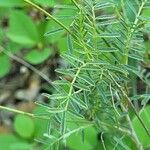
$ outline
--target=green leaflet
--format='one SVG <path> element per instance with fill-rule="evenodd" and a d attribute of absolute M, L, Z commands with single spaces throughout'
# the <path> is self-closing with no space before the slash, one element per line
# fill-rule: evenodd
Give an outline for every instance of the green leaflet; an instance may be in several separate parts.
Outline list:
<path fill-rule="evenodd" d="M 67 95 L 63 94 L 54 94 L 50 95 L 50 94 L 43 93 L 42 95 L 50 99 L 55 100 L 60 99 L 64 99 L 68 97 Z"/>
<path fill-rule="evenodd" d="M 0 52 L 0 67 L 1 65 L 0 70 L 0 78 L 1 78 L 8 74 L 11 68 L 11 63 L 9 59 L 9 57 L 4 54 L 1 54 Z"/>
<path fill-rule="evenodd" d="M 99 2 L 95 5 L 95 9 L 103 9 L 108 8 L 113 6 L 113 3 L 109 2 L 106 2 L 102 1 L 104 2 Z"/>
<path fill-rule="evenodd" d="M 87 75 L 79 75 L 78 78 L 90 85 L 93 86 L 94 86 L 94 83 L 92 79 Z"/>
<path fill-rule="evenodd" d="M 3 1 L 5 0 L 0 0 L 0 6 L 3 7 L 10 7 L 19 6 L 23 6 L 26 4 L 21 0 L 16 0 L 10 1 L 12 0 L 7 0 Z"/>
<path fill-rule="evenodd" d="M 41 63 L 48 59 L 52 54 L 53 53 L 51 49 L 49 48 L 43 48 L 45 49 L 38 50 L 34 50 L 34 49 L 29 51 L 25 56 L 24 59 L 30 63 L 34 65 L 40 64 Z"/>
<path fill-rule="evenodd" d="M 24 115 L 17 115 L 15 118 L 14 127 L 16 132 L 23 138 L 28 139 L 32 138 L 32 137 L 34 133 L 34 128 L 35 130 L 34 125 L 34 124 L 33 120 L 29 117 Z M 26 132 L 24 132 L 24 129 L 26 129 Z"/>
<path fill-rule="evenodd" d="M 86 91 L 90 91 L 90 90 L 88 86 L 81 83 L 74 83 L 73 86 L 79 89 L 85 90 Z"/>
<path fill-rule="evenodd" d="M 28 16 L 27 15 L 27 14 L 22 11 L 13 11 L 10 16 L 10 23 L 9 21 L 10 25 L 9 30 L 7 34 L 10 39 L 15 42 L 19 44 L 26 45 L 28 45 L 28 47 L 36 45 L 38 41 L 38 32 L 36 26 L 33 22 L 31 18 Z"/>
<path fill-rule="evenodd" d="M 63 58 L 70 64 L 71 64 L 76 67 L 80 66 L 78 65 L 80 64 L 84 64 L 84 62 L 80 59 L 75 56 L 74 56 L 70 54 L 63 54 L 62 57 Z"/>
<path fill-rule="evenodd" d="M 49 36 L 57 33 L 63 31 L 63 29 L 61 28 L 51 31 L 49 31 L 44 34 L 44 36 Z"/>

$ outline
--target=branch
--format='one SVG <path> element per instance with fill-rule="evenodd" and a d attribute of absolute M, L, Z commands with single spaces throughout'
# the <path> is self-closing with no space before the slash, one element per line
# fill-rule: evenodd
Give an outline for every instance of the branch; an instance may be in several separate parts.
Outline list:
<path fill-rule="evenodd" d="M 54 17 L 49 13 L 40 7 L 36 4 L 32 2 L 29 0 L 25 0 L 23 1 L 29 4 L 37 9 L 42 12 L 47 16 L 57 23 L 58 24 L 70 34 L 72 34 L 68 28 L 62 23 L 57 19 Z"/>

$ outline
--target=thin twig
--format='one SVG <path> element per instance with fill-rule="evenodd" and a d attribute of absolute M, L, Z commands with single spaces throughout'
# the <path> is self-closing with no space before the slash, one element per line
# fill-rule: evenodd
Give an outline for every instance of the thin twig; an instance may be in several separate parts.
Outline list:
<path fill-rule="evenodd" d="M 1 45 L 0 48 L 0 52 L 2 52 L 14 60 L 25 66 L 37 74 L 46 81 L 50 84 L 52 84 L 52 81 L 43 73 L 30 64 L 25 61 L 17 56 L 16 56 L 9 52 L 4 50 L 4 49 Z"/>
<path fill-rule="evenodd" d="M 143 119 L 142 119 L 137 111 L 134 106 L 130 99 L 127 95 L 122 88 L 115 80 L 112 75 L 108 72 L 109 75 L 116 85 L 120 90 L 123 95 L 125 99 L 131 107 L 133 110 L 135 114 L 139 120 L 141 124 L 145 130 L 148 136 L 150 137 L 150 133 L 148 129 L 144 123 Z"/>
<path fill-rule="evenodd" d="M 80 10 L 80 8 L 78 4 L 77 4 L 75 0 L 71 0 L 78 9 Z"/>
<path fill-rule="evenodd" d="M 112 101 L 112 104 L 115 111 L 118 116 L 120 116 L 120 114 L 117 109 L 115 105 L 114 98 L 112 90 L 111 83 L 110 84 L 110 91 L 111 95 L 112 99 L 111 97 Z"/>
<path fill-rule="evenodd" d="M 30 117 L 35 118 L 42 119 L 49 120 L 49 117 L 43 116 L 37 116 L 34 114 L 26 112 L 19 110 L 11 108 L 5 106 L 1 106 L 0 104 L 0 109 L 3 110 L 9 111 L 12 112 L 19 114 L 25 115 Z"/>
<path fill-rule="evenodd" d="M 102 145 L 104 150 L 107 150 L 105 144 L 103 137 L 104 132 L 101 133 L 101 137 Z"/>
<path fill-rule="evenodd" d="M 143 147 L 136 134 L 134 128 L 132 124 L 132 122 L 130 118 L 129 114 L 126 115 L 126 120 L 127 120 L 131 130 L 131 134 L 137 146 L 138 150 L 143 150 Z M 123 110 L 123 111 L 127 112 L 127 110 L 122 104 L 121 107 Z"/>

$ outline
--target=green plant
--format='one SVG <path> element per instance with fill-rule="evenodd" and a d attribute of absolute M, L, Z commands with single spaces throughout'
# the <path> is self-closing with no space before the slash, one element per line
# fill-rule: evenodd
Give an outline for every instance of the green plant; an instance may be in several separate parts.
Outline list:
<path fill-rule="evenodd" d="M 18 115 L 15 116 L 13 124 L 13 132 L 11 132 L 0 134 L 0 141 L 1 149 L 6 150 L 27 150 L 40 149 L 44 146 L 39 145 L 39 144 L 34 142 L 35 139 L 39 139 L 43 134 L 45 131 L 46 133 L 48 121 L 46 120 L 42 120 L 43 123 L 41 125 L 41 121 L 40 117 L 39 119 L 30 118 L 32 117 L 27 113 L 25 116 L 24 113 L 20 111 Z M 38 114 L 44 112 L 44 110 L 38 107 L 36 107 L 33 111 L 33 112 Z"/>
<path fill-rule="evenodd" d="M 68 53 L 61 55 L 67 62 L 66 68 L 55 70 L 61 75 L 61 79 L 53 82 L 53 86 L 56 91 L 52 94 L 43 93 L 42 95 L 49 99 L 49 103 L 39 102 L 36 103 L 45 109 L 45 114 L 38 116 L 49 120 L 49 123 L 47 132 L 43 134 L 46 139 L 45 149 L 62 149 L 65 147 L 76 150 L 83 149 L 93 150 L 94 149 L 102 149 L 106 150 L 117 149 L 135 149 L 142 150 L 148 147 L 149 143 L 143 142 L 139 136 L 137 130 L 143 130 L 148 137 L 150 137 L 150 133 L 148 125 L 149 119 L 144 115 L 140 115 L 138 108 L 135 106 L 138 99 L 142 99 L 142 105 L 138 106 L 148 114 L 149 114 L 146 107 L 149 100 L 150 95 L 148 92 L 150 84 L 148 83 L 149 79 L 145 77 L 141 70 L 136 67 L 139 63 L 143 61 L 144 44 L 142 35 L 149 24 L 149 19 L 142 15 L 142 12 L 147 5 L 148 7 L 148 0 L 135 0 L 131 1 L 127 0 L 108 0 L 107 2 L 98 0 L 93 1 L 89 0 L 82 1 L 78 3 L 74 0 L 72 2 L 78 11 L 69 27 L 62 22 L 44 10 L 34 3 L 29 0 L 23 0 L 33 6 L 48 16 L 52 20 L 60 26 L 67 35 L 68 47 Z M 131 82 L 134 78 L 134 82 L 137 77 L 147 84 L 147 89 L 144 94 L 140 95 L 134 91 L 130 90 Z M 49 32 L 49 36 L 62 30 L 59 27 L 57 30 Z M 132 119 L 132 113 L 134 113 L 136 119 Z M 72 143 L 77 139 L 77 145 Z M 30 115 L 36 117 L 39 115 Z M 93 141 L 89 138 L 93 137 Z"/>
<path fill-rule="evenodd" d="M 7 53 L 3 54 L 3 49 L 0 55 L 1 65 L 6 66 L 3 68 L 1 68 L 0 73 L 0 78 L 2 78 L 10 72 L 11 72 L 11 67 L 12 67 L 10 58 L 6 55 L 17 55 L 20 51 L 24 51 L 25 53 L 20 59 L 24 60 L 28 63 L 32 64 L 33 65 L 38 65 L 42 63 L 49 58 L 55 54 L 55 51 L 60 51 L 58 52 L 62 53 L 67 50 L 66 49 L 66 44 L 64 44 L 66 41 L 66 36 L 61 33 L 57 36 L 52 36 L 49 38 L 44 37 L 49 34 L 48 30 L 54 30 L 58 27 L 56 23 L 52 21 L 43 21 L 44 17 L 41 14 L 41 18 L 37 16 L 36 12 L 32 12 L 35 16 L 35 18 L 30 15 L 28 15 L 30 11 L 30 7 L 29 7 L 21 0 L 16 0 L 12 2 L 11 0 L 4 1 L 0 0 L 0 7 L 4 8 L 0 12 L 1 21 L 2 20 L 8 19 L 8 26 L 1 27 L 0 33 L 1 37 L 0 42 L 2 47 L 3 46 L 6 50 L 7 48 Z M 54 8 L 53 10 L 53 14 L 58 17 L 61 16 L 58 14 L 63 14 L 64 16 L 67 14 L 73 15 L 75 13 L 74 10 L 72 10 L 65 8 L 58 7 L 56 12 Z M 44 7 L 48 6 L 48 1 L 37 0 L 36 2 Z M 55 1 L 51 2 L 49 6 L 50 7 L 57 5 Z M 68 18 L 66 22 L 65 20 L 65 24 L 67 24 L 72 20 Z M 61 43 L 57 40 L 58 38 L 63 40 L 65 42 Z M 19 10 L 15 8 L 15 6 L 20 8 Z M 4 31 L 8 29 L 7 33 Z M 5 42 L 8 40 L 10 42 Z M 64 2 L 62 3 L 66 3 L 68 2 Z M 63 18 L 60 19 L 63 20 Z M 60 49 L 61 46 L 61 51 Z"/>

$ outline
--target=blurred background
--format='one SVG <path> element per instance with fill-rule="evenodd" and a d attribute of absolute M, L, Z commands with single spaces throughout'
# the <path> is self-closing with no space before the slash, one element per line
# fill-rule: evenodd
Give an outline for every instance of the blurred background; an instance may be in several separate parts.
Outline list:
<path fill-rule="evenodd" d="M 0 0 L 0 105 L 2 105 L 17 109 L 23 111 L 33 113 L 42 113 L 42 109 L 35 105 L 35 101 L 41 99 L 40 95 L 44 92 L 49 93 L 53 92 L 50 82 L 58 78 L 54 71 L 57 67 L 65 65 L 61 59 L 60 54 L 64 53 L 67 49 L 67 42 L 65 33 L 60 32 L 57 34 L 49 36 L 49 32 L 54 30 L 60 28 L 56 23 L 52 21 L 33 7 L 26 4 L 21 0 Z M 15 149 L 13 150 L 42 149 L 38 144 L 37 148 L 34 140 L 37 136 L 37 140 L 42 135 L 47 126 L 47 122 L 40 123 L 41 120 L 34 120 L 29 117 L 21 115 L 16 115 L 13 113 L 5 111 L 0 111 L 0 149 L 3 150 Z M 72 3 L 68 0 L 35 0 L 34 2 L 59 19 L 66 25 L 70 24 L 76 11 L 74 8 L 70 9 L 67 5 L 69 5 Z"/>

